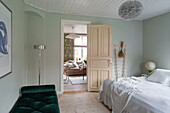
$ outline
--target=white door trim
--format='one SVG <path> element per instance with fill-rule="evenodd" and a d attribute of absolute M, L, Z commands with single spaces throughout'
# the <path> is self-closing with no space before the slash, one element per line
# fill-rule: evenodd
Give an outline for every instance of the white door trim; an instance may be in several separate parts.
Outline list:
<path fill-rule="evenodd" d="M 64 63 L 63 65 L 64 61 L 64 24 L 75 24 L 86 25 L 91 24 L 91 21 L 84 21 L 70 20 L 61 19 L 61 68 L 60 79 L 61 77 L 60 82 L 60 93 L 62 94 L 64 92 L 63 77 L 63 71 Z"/>

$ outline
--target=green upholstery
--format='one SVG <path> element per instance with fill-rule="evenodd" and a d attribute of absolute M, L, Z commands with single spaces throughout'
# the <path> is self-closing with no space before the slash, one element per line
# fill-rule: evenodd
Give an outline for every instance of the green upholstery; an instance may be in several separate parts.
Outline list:
<path fill-rule="evenodd" d="M 21 88 L 21 94 L 32 93 L 37 93 L 50 92 L 57 92 L 55 90 L 55 86 L 53 85 L 42 85 L 40 86 L 25 86 Z"/>
<path fill-rule="evenodd" d="M 21 88 L 21 95 L 13 108 L 10 112 L 11 113 L 60 113 L 59 109 L 58 100 L 55 89 L 55 86 L 53 85 L 42 85 L 40 86 L 26 86 Z"/>

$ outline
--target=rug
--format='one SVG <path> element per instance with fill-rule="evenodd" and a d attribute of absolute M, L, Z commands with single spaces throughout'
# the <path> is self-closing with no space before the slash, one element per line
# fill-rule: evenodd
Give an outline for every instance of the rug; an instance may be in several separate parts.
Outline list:
<path fill-rule="evenodd" d="M 87 77 L 85 76 L 83 81 L 83 77 L 81 76 L 79 77 L 69 77 L 70 81 L 72 85 L 85 84 L 87 83 Z"/>

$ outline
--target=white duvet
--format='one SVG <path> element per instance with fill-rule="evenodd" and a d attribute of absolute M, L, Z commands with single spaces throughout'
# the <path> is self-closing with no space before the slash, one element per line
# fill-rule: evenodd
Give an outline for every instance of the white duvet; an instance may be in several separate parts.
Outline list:
<path fill-rule="evenodd" d="M 114 80 L 110 79 L 104 81 L 100 89 L 100 92 L 99 99 L 103 100 L 106 105 L 113 110 L 113 113 L 117 113 L 126 112 L 124 111 L 131 113 L 170 113 L 170 87 L 164 86 L 161 84 L 151 82 L 147 81 L 144 77 L 135 78 L 135 80 L 133 76 L 133 80 L 124 80 L 124 83 L 120 83 L 123 81 L 115 82 Z M 122 89 L 123 87 L 123 91 L 118 89 Z M 126 87 L 124 87 L 125 85 L 126 83 Z"/>

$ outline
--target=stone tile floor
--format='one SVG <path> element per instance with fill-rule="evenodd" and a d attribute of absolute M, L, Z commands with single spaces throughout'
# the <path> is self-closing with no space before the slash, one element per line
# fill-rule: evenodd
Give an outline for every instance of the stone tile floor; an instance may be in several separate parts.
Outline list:
<path fill-rule="evenodd" d="M 101 102 L 97 100 L 98 96 L 98 93 L 86 92 L 84 93 L 77 93 L 67 94 L 59 95 L 59 100 L 60 112 L 63 113 L 111 113 L 111 110 L 110 110 Z"/>

